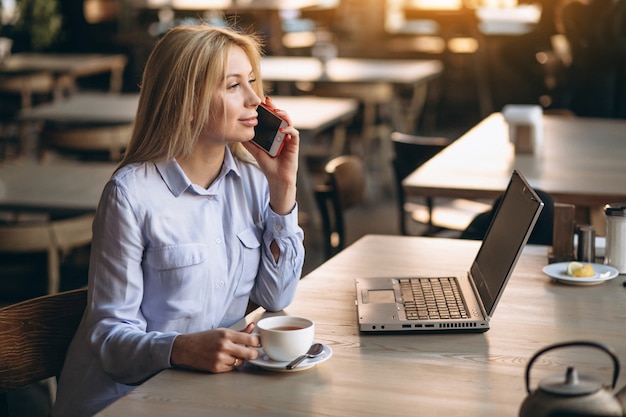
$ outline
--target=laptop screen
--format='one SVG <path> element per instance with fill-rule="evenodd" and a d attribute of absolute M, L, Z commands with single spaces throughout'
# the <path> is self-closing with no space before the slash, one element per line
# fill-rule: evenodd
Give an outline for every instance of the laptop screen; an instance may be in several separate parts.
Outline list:
<path fill-rule="evenodd" d="M 523 248 L 529 237 L 544 205 L 540 198 L 528 184 L 521 174 L 516 170 L 511 177 L 509 184 L 483 240 L 481 247 L 471 267 L 470 271 L 487 314 L 491 315 L 515 266 Z"/>

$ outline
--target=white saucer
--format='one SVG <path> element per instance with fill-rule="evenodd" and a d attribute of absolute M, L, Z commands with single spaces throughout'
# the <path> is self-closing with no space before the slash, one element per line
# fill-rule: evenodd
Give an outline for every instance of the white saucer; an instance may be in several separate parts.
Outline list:
<path fill-rule="evenodd" d="M 287 369 L 286 367 L 290 362 L 275 361 L 269 358 L 261 348 L 259 348 L 259 357 L 256 359 L 247 361 L 253 364 L 267 370 L 279 372 L 296 372 L 306 370 L 326 361 L 332 356 L 332 349 L 324 344 L 323 347 L 323 351 L 318 357 L 304 359 L 299 365 L 292 369 Z"/>
<path fill-rule="evenodd" d="M 567 266 L 570 262 L 561 262 L 559 263 L 549 264 L 542 269 L 544 273 L 557 281 L 565 284 L 576 285 L 595 285 L 612 279 L 618 276 L 619 274 L 618 270 L 613 267 L 603 264 L 591 263 L 596 275 L 590 277 L 574 277 L 567 275 Z"/>

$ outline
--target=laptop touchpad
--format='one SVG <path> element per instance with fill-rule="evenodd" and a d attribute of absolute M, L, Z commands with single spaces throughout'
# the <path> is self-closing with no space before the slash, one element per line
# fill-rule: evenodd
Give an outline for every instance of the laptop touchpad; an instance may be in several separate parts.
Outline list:
<path fill-rule="evenodd" d="M 390 289 L 372 289 L 368 290 L 362 290 L 362 298 L 364 303 L 371 303 L 375 304 L 384 303 L 395 303 L 396 301 L 394 290 Z"/>

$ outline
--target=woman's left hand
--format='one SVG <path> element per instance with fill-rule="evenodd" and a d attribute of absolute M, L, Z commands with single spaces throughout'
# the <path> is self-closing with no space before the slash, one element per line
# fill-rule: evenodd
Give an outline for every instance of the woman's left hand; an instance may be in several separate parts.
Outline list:
<path fill-rule="evenodd" d="M 298 159 L 300 139 L 299 131 L 293 127 L 290 119 L 286 112 L 275 108 L 270 98 L 266 96 L 265 104 L 274 111 L 274 113 L 288 122 L 288 126 L 281 130 L 285 135 L 283 148 L 277 157 L 270 156 L 250 141 L 243 144 L 248 151 L 254 156 L 268 180 L 270 191 L 270 204 L 275 213 L 283 215 L 289 213 L 295 205 L 296 199 L 296 184 L 298 165 Z"/>

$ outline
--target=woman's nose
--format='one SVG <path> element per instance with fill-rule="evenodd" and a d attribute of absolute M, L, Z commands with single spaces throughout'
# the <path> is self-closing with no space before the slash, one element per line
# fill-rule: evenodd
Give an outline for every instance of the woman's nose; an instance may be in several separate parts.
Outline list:
<path fill-rule="evenodd" d="M 256 107 L 261 104 L 262 100 L 256 93 L 255 93 L 251 95 L 248 101 L 248 105 Z"/>

